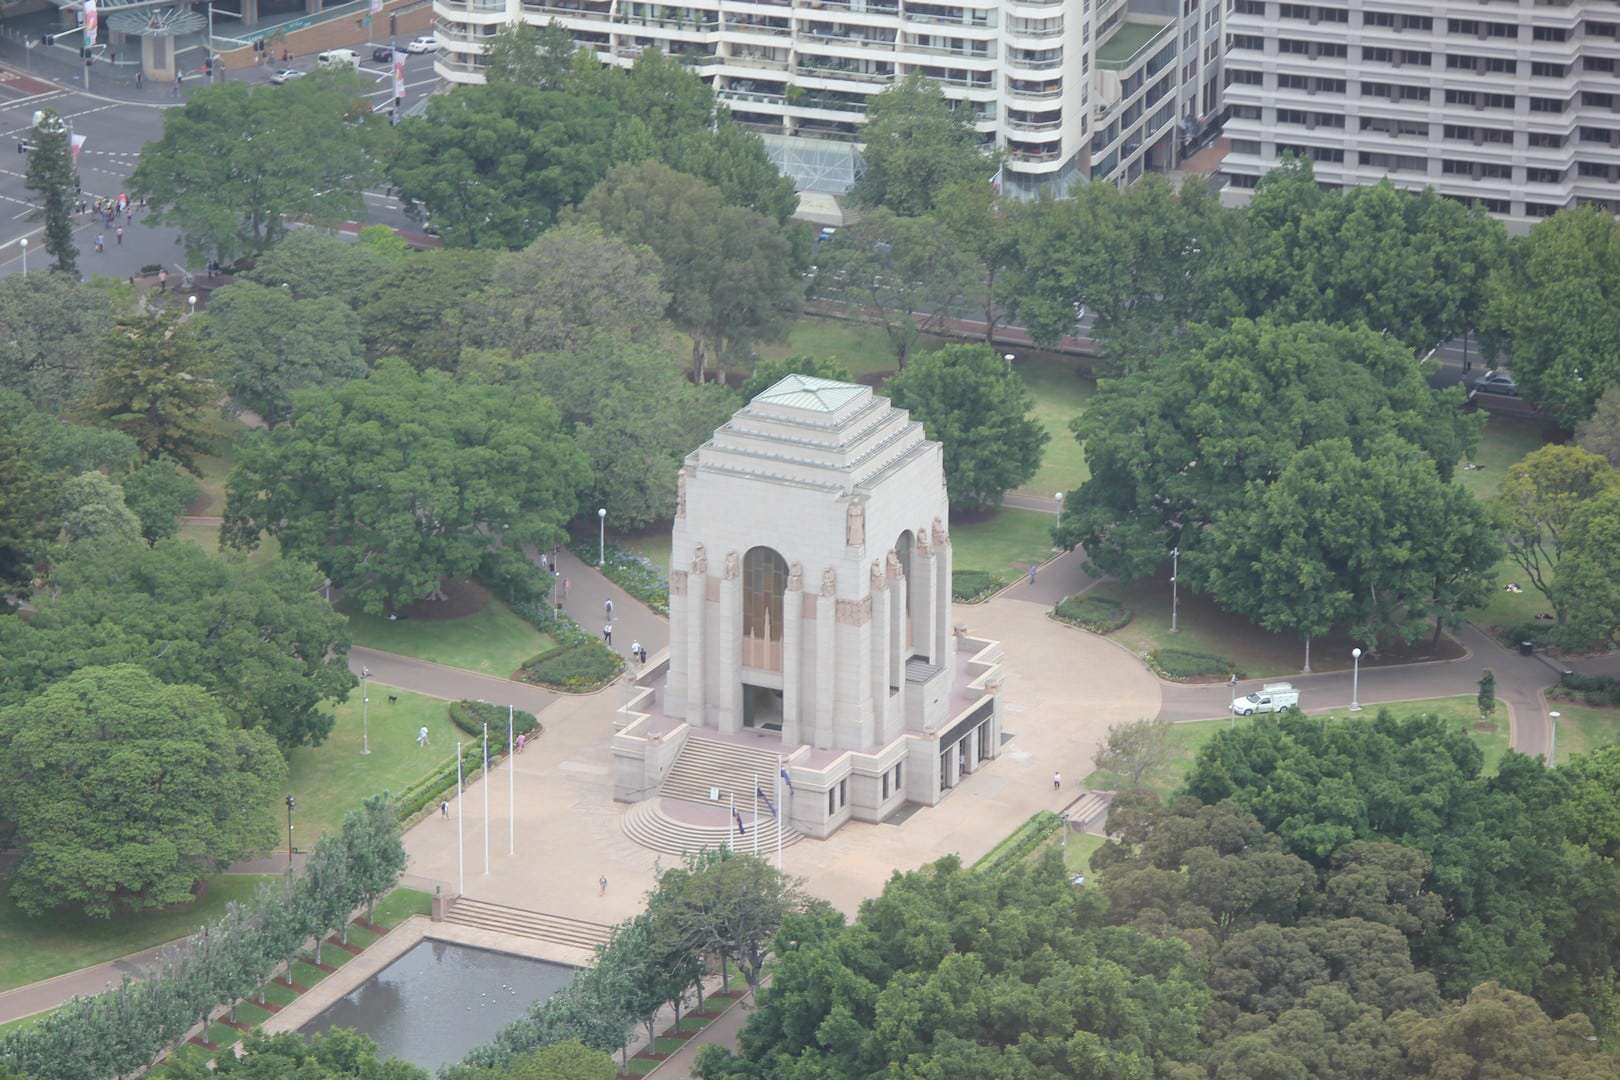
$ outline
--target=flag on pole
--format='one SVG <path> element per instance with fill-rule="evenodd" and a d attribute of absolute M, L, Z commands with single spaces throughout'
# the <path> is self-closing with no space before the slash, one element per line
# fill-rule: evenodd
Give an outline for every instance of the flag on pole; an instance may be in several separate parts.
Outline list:
<path fill-rule="evenodd" d="M 396 47 L 393 53 L 393 81 L 394 97 L 402 102 L 405 93 L 405 80 L 406 54 Z"/>
<path fill-rule="evenodd" d="M 71 146 L 71 154 L 73 162 L 77 164 L 83 147 L 86 141 L 86 135 L 78 133 L 74 133 L 70 136 Z"/>
<path fill-rule="evenodd" d="M 373 15 L 378 14 L 382 11 L 383 5 L 383 0 L 370 0 L 370 11 Z"/>
<path fill-rule="evenodd" d="M 747 831 L 739 811 L 733 806 L 732 813 L 738 834 L 747 836 Z"/>
<path fill-rule="evenodd" d="M 775 806 L 769 795 L 763 792 L 762 788 L 756 782 L 756 797 L 763 800 L 775 820 L 778 816 L 777 811 Z"/>
<path fill-rule="evenodd" d="M 780 771 L 780 775 L 790 792 L 794 791 L 794 788 L 787 770 L 783 767 Z"/>
<path fill-rule="evenodd" d="M 98 16 L 96 0 L 84 0 L 83 6 L 84 46 L 89 47 L 95 45 L 98 23 Z"/>

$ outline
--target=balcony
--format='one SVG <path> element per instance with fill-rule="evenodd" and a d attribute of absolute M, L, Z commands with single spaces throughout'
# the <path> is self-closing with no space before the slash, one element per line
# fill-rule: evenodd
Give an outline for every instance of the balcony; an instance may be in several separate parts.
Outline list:
<path fill-rule="evenodd" d="M 1174 33 L 1174 23 L 1159 24 L 1129 21 L 1120 24 L 1114 35 L 1097 47 L 1096 62 L 1098 67 L 1107 70 L 1120 71 L 1129 69 L 1144 60 L 1151 50 Z"/>
<path fill-rule="evenodd" d="M 650 16 L 621 14 L 612 19 L 615 24 L 695 32 L 711 32 L 720 29 L 719 19 L 706 20 L 671 18 L 659 18 Z"/>
<path fill-rule="evenodd" d="M 1006 59 L 1007 66 L 1014 69 L 1031 71 L 1054 70 L 1062 67 L 1063 61 L 1062 56 L 1034 58 L 1020 56 L 1010 52 Z"/>
<path fill-rule="evenodd" d="M 1016 148 L 1009 148 L 1008 155 L 1011 160 L 1024 163 L 1047 163 L 1059 161 L 1061 155 L 1061 149 L 1044 149 L 1040 150 Z"/>
<path fill-rule="evenodd" d="M 957 58 L 963 60 L 992 61 L 996 59 L 994 51 L 973 51 L 963 48 L 950 48 L 923 44 L 908 40 L 900 46 L 903 51 L 911 53 L 920 53 Z"/>
<path fill-rule="evenodd" d="M 1014 97 L 1025 100 L 1036 101 L 1049 101 L 1061 98 L 1063 92 L 1061 83 L 1055 84 L 1044 84 L 1039 88 L 1019 88 L 1015 86 L 1009 86 L 1009 93 Z"/>
<path fill-rule="evenodd" d="M 927 24 L 963 27 L 971 29 L 988 30 L 996 28 L 993 19 L 981 20 L 970 19 L 966 14 L 960 16 L 943 16 L 912 11 L 908 9 L 903 16 L 906 21 Z"/>
<path fill-rule="evenodd" d="M 870 3 L 857 5 L 849 0 L 806 0 L 804 10 L 827 10 L 844 11 L 859 14 L 894 17 L 899 14 L 898 3 Z"/>
<path fill-rule="evenodd" d="M 722 101 L 750 104 L 756 104 L 778 106 L 787 104 L 785 95 L 761 93 L 727 89 L 715 90 L 715 96 Z"/>
<path fill-rule="evenodd" d="M 1062 118 L 1038 121 L 1022 120 L 1008 118 L 1004 125 L 1010 130 L 1039 133 L 1059 130 L 1062 125 Z"/>
<path fill-rule="evenodd" d="M 800 41 L 830 46 L 864 48 L 885 51 L 893 51 L 896 46 L 896 39 L 806 32 L 802 32 L 797 36 Z"/>
<path fill-rule="evenodd" d="M 719 58 L 718 62 L 729 66 L 756 69 L 765 69 L 779 71 L 787 71 L 789 66 L 785 59 L 777 59 L 750 53 L 732 53 Z"/>
<path fill-rule="evenodd" d="M 887 84 L 895 78 L 892 72 L 884 73 L 854 70 L 833 66 L 822 66 L 801 62 L 792 68 L 795 74 L 810 77 L 828 79 L 839 79 L 874 84 Z"/>
<path fill-rule="evenodd" d="M 593 8 L 577 5 L 546 4 L 525 0 L 522 6 L 524 13 L 534 13 L 605 22 L 612 21 L 609 5 L 604 3 L 600 8 Z M 505 4 L 495 5 L 495 10 L 505 11 Z"/>
<path fill-rule="evenodd" d="M 1011 37 L 1042 39 L 1062 36 L 1064 32 L 1064 26 L 1062 20 L 1058 19 L 1055 26 L 1031 27 L 1020 27 L 1014 22 L 1005 28 L 1006 34 Z"/>

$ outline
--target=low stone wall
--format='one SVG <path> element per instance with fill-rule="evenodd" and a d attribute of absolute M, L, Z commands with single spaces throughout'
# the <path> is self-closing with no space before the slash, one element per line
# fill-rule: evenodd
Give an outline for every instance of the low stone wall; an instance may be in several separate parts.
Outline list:
<path fill-rule="evenodd" d="M 418 0 L 390 0 L 369 27 L 364 25 L 365 11 L 348 13 L 273 38 L 262 55 L 248 46 L 219 54 L 221 64 L 229 71 L 252 68 L 263 55 L 266 64 L 273 66 L 281 64 L 282 49 L 286 49 L 294 60 L 336 48 L 352 48 L 360 52 L 363 61 L 369 60 L 369 44 L 389 41 L 390 16 L 394 23 L 394 39 L 402 42 L 432 31 L 435 22 L 431 4 Z"/>

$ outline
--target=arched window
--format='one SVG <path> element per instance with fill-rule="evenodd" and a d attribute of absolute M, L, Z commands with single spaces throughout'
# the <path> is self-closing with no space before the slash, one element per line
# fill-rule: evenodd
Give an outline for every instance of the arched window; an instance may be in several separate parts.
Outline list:
<path fill-rule="evenodd" d="M 788 574 L 787 564 L 779 554 L 767 547 L 754 547 L 747 552 L 743 561 L 743 603 L 742 664 L 747 667 L 773 671 L 781 671 L 784 613 L 784 597 Z"/>

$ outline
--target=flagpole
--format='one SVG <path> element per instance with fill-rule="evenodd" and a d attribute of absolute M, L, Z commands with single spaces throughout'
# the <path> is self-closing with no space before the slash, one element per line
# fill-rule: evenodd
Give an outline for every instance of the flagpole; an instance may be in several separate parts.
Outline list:
<path fill-rule="evenodd" d="M 464 814 L 462 752 L 461 744 L 458 738 L 456 749 L 457 771 L 457 822 L 458 854 L 458 896 L 464 895 Z"/>
<path fill-rule="evenodd" d="M 728 847 L 731 852 L 735 853 L 735 827 L 736 823 L 735 798 L 734 791 L 729 796 L 730 809 L 732 820 L 729 824 L 728 831 Z"/>
<path fill-rule="evenodd" d="M 490 872 L 489 788 L 488 726 L 486 720 L 483 724 L 483 774 L 482 778 L 484 785 L 483 791 L 484 797 L 484 872 L 487 876 Z"/>
<path fill-rule="evenodd" d="M 759 853 L 759 824 L 758 811 L 760 787 L 755 773 L 753 780 L 754 794 L 753 817 L 754 830 L 753 845 L 753 854 L 757 857 Z"/>
<path fill-rule="evenodd" d="M 775 780 L 778 830 L 777 841 L 777 868 L 780 874 L 782 868 L 783 831 L 786 825 L 785 817 L 786 807 L 782 790 L 782 757 L 778 753 L 778 768 Z"/>
<path fill-rule="evenodd" d="M 508 748 L 509 778 L 509 856 L 515 855 L 515 767 L 514 736 L 515 720 L 514 707 L 509 703 L 509 744 Z"/>

